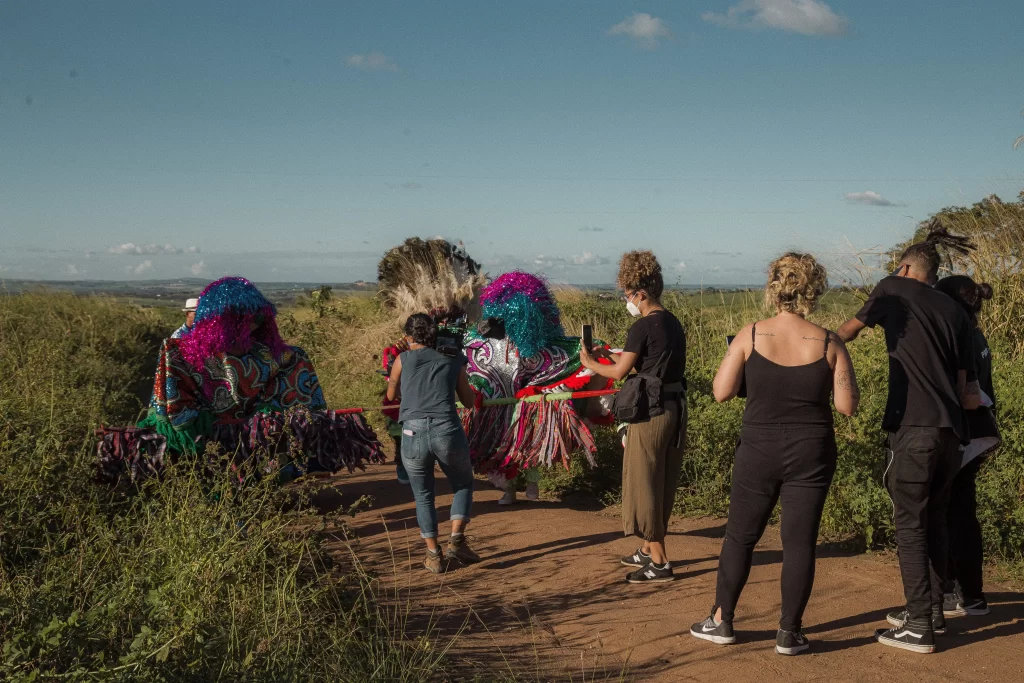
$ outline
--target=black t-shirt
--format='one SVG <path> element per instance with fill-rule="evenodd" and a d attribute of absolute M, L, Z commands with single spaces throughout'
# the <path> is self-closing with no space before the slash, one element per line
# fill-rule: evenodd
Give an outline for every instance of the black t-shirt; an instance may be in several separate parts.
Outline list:
<path fill-rule="evenodd" d="M 992 364 L 991 353 L 985 336 L 978 328 L 973 329 L 973 346 L 979 386 L 984 395 L 988 397 L 992 403 L 991 407 L 982 406 L 975 410 L 967 411 L 967 417 L 971 439 L 976 439 L 984 437 L 998 437 L 999 433 L 995 418 L 995 407 L 996 401 L 992 378 Z"/>
<path fill-rule="evenodd" d="M 975 366 L 980 389 L 991 399 L 994 409 L 996 399 L 993 385 L 992 374 L 992 362 L 990 349 L 987 340 L 982 332 L 978 328 L 974 328 L 973 333 L 973 348 L 975 355 Z"/>
<path fill-rule="evenodd" d="M 686 337 L 684 329 L 678 319 L 671 313 L 666 310 L 659 310 L 651 313 L 635 322 L 628 331 L 624 352 L 637 353 L 637 358 L 634 368 L 641 373 L 652 373 L 656 367 L 663 352 L 671 348 L 672 354 L 661 377 L 662 381 L 667 384 L 679 382 L 686 388 L 685 376 L 686 358 Z"/>
<path fill-rule="evenodd" d="M 884 328 L 889 358 L 889 387 L 887 404 L 882 426 L 889 431 L 896 431 L 902 426 L 952 428 L 965 442 L 968 438 L 964 412 L 957 389 L 958 370 L 967 370 L 969 380 L 975 379 L 972 325 L 962 307 L 951 298 L 927 285 L 911 278 L 888 276 L 878 283 L 856 318 L 869 327 L 880 325 Z"/>

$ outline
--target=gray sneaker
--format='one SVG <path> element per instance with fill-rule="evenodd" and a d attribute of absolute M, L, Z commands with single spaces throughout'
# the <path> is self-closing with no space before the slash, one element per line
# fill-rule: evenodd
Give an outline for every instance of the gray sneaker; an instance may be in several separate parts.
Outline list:
<path fill-rule="evenodd" d="M 777 634 L 776 653 L 786 655 L 795 655 L 805 650 L 809 649 L 809 641 L 801 631 L 788 631 L 780 629 Z"/>
<path fill-rule="evenodd" d="M 735 643 L 735 637 L 733 632 L 732 623 L 723 622 L 716 622 L 713 615 L 701 622 L 696 623 L 691 626 L 690 632 L 693 637 L 709 641 L 713 643 L 723 645 Z"/>

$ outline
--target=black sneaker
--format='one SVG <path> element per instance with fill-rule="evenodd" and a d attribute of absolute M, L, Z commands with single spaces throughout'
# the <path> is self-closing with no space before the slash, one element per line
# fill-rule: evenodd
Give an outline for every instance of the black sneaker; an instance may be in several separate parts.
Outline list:
<path fill-rule="evenodd" d="M 972 616 L 981 616 L 990 614 L 990 609 L 985 598 L 983 597 L 971 599 L 962 599 L 962 606 L 965 611 L 965 614 Z"/>
<path fill-rule="evenodd" d="M 968 614 L 963 604 L 963 600 L 958 591 L 951 593 L 945 593 L 943 601 L 943 613 L 945 617 L 954 617 L 965 616 Z"/>
<path fill-rule="evenodd" d="M 626 575 L 627 583 L 637 584 L 669 582 L 674 581 L 675 577 L 672 570 L 671 563 L 667 562 L 661 567 L 650 561 L 647 565 Z"/>
<path fill-rule="evenodd" d="M 651 562 L 651 557 L 648 555 L 643 553 L 641 548 L 639 549 L 631 555 L 621 558 L 620 563 L 625 566 L 640 568 L 644 567 Z"/>
<path fill-rule="evenodd" d="M 933 608 L 931 619 L 932 630 L 934 635 L 945 635 L 947 631 L 944 617 L 942 611 L 937 608 Z M 901 610 L 896 610 L 889 613 L 886 618 L 889 623 L 898 628 L 902 628 L 905 624 L 909 616 L 908 610 L 905 609 Z"/>
<path fill-rule="evenodd" d="M 877 640 L 881 644 L 919 653 L 933 653 L 935 649 L 935 642 L 930 620 L 926 619 L 907 620 L 901 627 L 890 629 L 877 629 L 875 635 Z"/>
<path fill-rule="evenodd" d="M 795 655 L 805 650 L 809 649 L 809 641 L 801 631 L 788 631 L 780 629 L 777 634 L 776 653 L 786 655 Z"/>
<path fill-rule="evenodd" d="M 735 637 L 733 632 L 732 623 L 723 622 L 716 622 L 712 613 L 705 621 L 696 623 L 691 626 L 690 632 L 692 636 L 718 644 L 722 645 L 735 643 Z"/>

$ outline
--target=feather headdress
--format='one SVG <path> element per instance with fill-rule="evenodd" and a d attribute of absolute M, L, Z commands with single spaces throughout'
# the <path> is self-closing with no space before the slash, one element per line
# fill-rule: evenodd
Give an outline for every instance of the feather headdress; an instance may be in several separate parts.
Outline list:
<path fill-rule="evenodd" d="M 465 312 L 472 321 L 479 318 L 479 293 L 486 283 L 486 277 L 479 264 L 468 256 L 461 242 L 455 245 L 443 239 L 424 240 L 414 236 L 386 253 L 378 265 L 378 277 L 379 293 L 385 305 L 403 319 L 413 313 L 430 311 L 434 316 L 444 318 L 454 311 Z"/>

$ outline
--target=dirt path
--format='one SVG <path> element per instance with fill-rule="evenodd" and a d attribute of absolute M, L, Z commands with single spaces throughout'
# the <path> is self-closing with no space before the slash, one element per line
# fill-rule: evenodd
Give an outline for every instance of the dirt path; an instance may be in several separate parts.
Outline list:
<path fill-rule="evenodd" d="M 781 550 L 776 529 L 769 529 L 756 552 L 755 563 L 736 614 L 737 645 L 723 647 L 696 640 L 688 634 L 690 624 L 706 616 L 712 603 L 724 520 L 673 520 L 667 541 L 678 579 L 674 583 L 634 587 L 622 581 L 626 572 L 617 559 L 635 549 L 636 541 L 623 536 L 616 512 L 573 501 L 521 503 L 511 508 L 498 507 L 499 492 L 478 481 L 469 538 L 485 561 L 441 576 L 430 575 L 421 566 L 422 552 L 410 490 L 396 482 L 390 465 L 364 473 L 337 477 L 337 489 L 348 504 L 364 493 L 375 497 L 374 509 L 359 513 L 350 523 L 360 538 L 358 547 L 367 565 L 380 571 L 387 586 L 398 588 L 417 614 L 433 614 L 442 631 L 455 632 L 473 609 L 467 629 L 457 640 L 453 655 L 471 669 L 485 670 L 505 667 L 539 669 L 547 675 L 573 680 L 614 679 L 624 670 L 638 680 L 797 681 L 835 680 L 878 681 L 1024 681 L 1024 595 L 989 584 L 991 616 L 949 619 L 950 635 L 940 638 L 940 653 L 926 656 L 885 648 L 869 637 L 884 624 L 885 612 L 903 602 L 897 567 L 893 558 L 819 551 L 815 589 L 803 621 L 813 648 L 799 657 L 782 657 L 773 652 L 778 617 Z M 439 474 L 438 505 L 442 536 L 446 533 L 450 489 Z"/>

